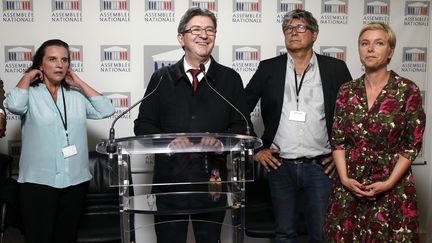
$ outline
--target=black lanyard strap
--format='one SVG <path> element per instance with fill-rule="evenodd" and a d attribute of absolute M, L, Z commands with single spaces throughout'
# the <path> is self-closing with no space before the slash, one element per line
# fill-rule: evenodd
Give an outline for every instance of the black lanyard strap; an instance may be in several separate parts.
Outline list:
<path fill-rule="evenodd" d="M 305 76 L 311 65 L 310 62 L 304 71 L 301 78 L 300 83 L 298 86 L 297 74 L 294 66 L 294 73 L 296 89 L 296 103 L 297 109 L 298 111 L 299 95 L 300 91 L 302 87 Z"/>
<path fill-rule="evenodd" d="M 64 120 L 62 114 L 58 106 L 57 105 L 55 100 L 53 96 L 49 90 L 47 86 L 47 88 L 59 113 L 61 119 L 66 135 L 68 146 L 69 144 L 69 140 L 67 126 L 67 117 L 66 106 L 65 97 L 62 84 L 61 87 L 63 103 L 64 113 Z"/>
<path fill-rule="evenodd" d="M 294 67 L 295 81 L 296 89 L 297 101 L 298 99 L 298 98 L 305 76 L 311 65 L 310 62 L 304 71 L 301 78 L 300 85 L 298 85 L 297 74 L 295 69 Z"/>

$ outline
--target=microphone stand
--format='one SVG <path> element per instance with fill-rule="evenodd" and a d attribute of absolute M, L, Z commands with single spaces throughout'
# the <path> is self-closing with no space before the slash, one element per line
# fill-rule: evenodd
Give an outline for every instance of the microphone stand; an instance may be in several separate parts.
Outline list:
<path fill-rule="evenodd" d="M 220 97 L 228 104 L 238 113 L 239 113 L 244 120 L 245 121 L 246 129 L 246 135 L 249 136 L 251 135 L 249 123 L 248 121 L 241 111 L 236 107 L 221 94 L 214 88 L 210 85 L 206 76 L 205 67 L 205 65 L 201 63 L 199 66 L 200 70 L 204 75 L 204 79 L 208 86 Z M 247 141 L 245 142 L 242 138 L 241 143 L 241 148 L 242 146 L 240 160 L 242 163 L 239 165 L 242 166 L 244 171 L 245 167 L 244 167 L 247 160 L 249 161 L 252 160 L 252 165 L 253 163 L 253 148 L 252 150 L 253 146 L 254 145 Z M 243 187 L 244 189 L 244 184 Z"/>
<path fill-rule="evenodd" d="M 114 119 L 111 125 L 109 133 L 109 138 L 108 143 L 106 147 L 106 150 L 109 156 L 109 159 L 113 159 L 114 153 L 117 153 L 118 147 L 116 142 L 115 141 L 115 129 L 114 127 L 117 121 L 123 116 L 139 104 L 141 103 L 156 91 L 156 90 L 160 84 L 162 79 L 165 75 L 161 75 L 156 86 L 153 90 L 124 111 Z"/>
<path fill-rule="evenodd" d="M 214 88 L 210 85 L 206 76 L 205 67 L 205 65 L 201 63 L 199 66 L 200 70 L 204 75 L 204 77 L 205 81 L 210 88 L 220 97 L 228 104 L 238 113 L 239 113 L 244 120 L 245 121 L 246 129 L 246 135 L 249 136 L 250 136 L 250 128 L 248 120 L 246 118 L 240 110 L 236 107 L 221 94 Z"/>

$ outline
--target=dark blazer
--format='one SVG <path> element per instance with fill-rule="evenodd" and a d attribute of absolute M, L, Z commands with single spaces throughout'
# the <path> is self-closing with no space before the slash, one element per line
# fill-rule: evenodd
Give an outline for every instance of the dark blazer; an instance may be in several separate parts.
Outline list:
<path fill-rule="evenodd" d="M 3 111 L 7 112 L 4 110 L 3 102 L 5 98 L 5 94 L 3 82 L 0 78 L 0 109 L 3 109 Z"/>
<path fill-rule="evenodd" d="M 246 88 L 246 94 L 249 111 L 252 112 L 256 105 L 259 99 L 261 99 L 261 113 L 264 125 L 264 132 L 262 137 L 263 143 L 263 148 L 270 148 L 278 128 L 282 110 L 285 85 L 285 81 L 287 61 L 287 53 L 273 58 L 261 61 L 257 70 L 248 84 Z M 330 138 L 333 121 L 334 110 L 338 90 L 342 83 L 353 80 L 345 62 L 338 59 L 316 54 L 322 82 L 324 98 L 324 103 L 327 131 Z"/>
<path fill-rule="evenodd" d="M 3 82 L 0 78 L 0 109 L 2 109 L 5 113 L 5 115 L 4 116 L 0 116 L 0 119 L 3 119 L 3 123 L 5 127 L 6 125 L 6 111 L 4 107 L 3 102 L 5 98 L 5 94 Z M 4 129 L 7 127 L 2 128 Z M 2 129 L 1 127 L 0 129 Z"/>
<path fill-rule="evenodd" d="M 199 81 L 196 93 L 194 93 L 191 83 L 186 75 L 182 58 L 180 61 L 173 65 L 159 69 L 152 76 L 146 91 L 146 95 L 156 88 L 155 92 L 144 101 L 140 105 L 138 118 L 135 121 L 134 131 L 136 135 L 167 133 L 209 132 L 245 134 L 246 128 L 246 123 L 242 116 L 237 112 L 211 89 L 204 80 Z M 218 63 L 212 58 L 211 64 L 207 72 L 207 78 L 210 84 L 222 95 L 242 112 L 249 121 L 249 113 L 247 108 L 243 84 L 240 75 L 232 69 L 224 66 Z M 161 81 L 157 88 L 159 80 Z"/>
<path fill-rule="evenodd" d="M 146 91 L 146 95 L 154 91 L 140 106 L 138 117 L 135 121 L 134 131 L 136 135 L 140 135 L 164 133 L 184 133 L 201 132 L 246 134 L 246 123 L 242 116 L 237 112 L 210 88 L 204 79 L 199 82 L 196 93 L 193 90 L 191 83 L 185 74 L 183 59 L 173 65 L 162 68 L 155 72 L 152 76 Z M 220 169 L 222 180 L 226 180 L 226 166 L 223 154 L 208 154 L 208 170 L 204 166 L 204 157 L 196 154 L 177 154 L 169 156 L 162 154 L 156 154 L 155 159 L 153 182 L 178 182 L 193 181 L 198 182 L 209 181 L 211 169 Z M 222 95 L 242 112 L 250 123 L 243 85 L 240 75 L 232 69 L 221 65 L 213 59 L 207 72 L 207 78 L 210 84 Z M 183 209 L 191 206 L 200 207 L 209 203 L 214 203 L 209 196 L 200 199 L 192 198 L 188 201 L 170 200 L 159 200 L 158 208 Z M 188 187 L 183 186 L 178 188 L 168 187 L 152 188 L 152 193 L 167 191 L 186 190 L 208 190 L 208 185 L 197 185 Z M 226 200 L 221 198 L 217 203 L 224 204 Z"/>

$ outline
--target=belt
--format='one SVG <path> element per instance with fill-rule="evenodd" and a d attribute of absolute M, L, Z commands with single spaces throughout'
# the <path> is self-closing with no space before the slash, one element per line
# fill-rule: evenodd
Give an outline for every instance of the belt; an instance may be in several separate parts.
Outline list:
<path fill-rule="evenodd" d="M 310 158 L 306 157 L 301 157 L 293 159 L 282 159 L 289 162 L 293 162 L 295 164 L 301 164 L 305 163 L 314 164 L 318 164 L 320 165 L 323 159 L 331 155 L 329 154 L 324 154 L 326 155 L 321 155 L 314 157 Z"/>

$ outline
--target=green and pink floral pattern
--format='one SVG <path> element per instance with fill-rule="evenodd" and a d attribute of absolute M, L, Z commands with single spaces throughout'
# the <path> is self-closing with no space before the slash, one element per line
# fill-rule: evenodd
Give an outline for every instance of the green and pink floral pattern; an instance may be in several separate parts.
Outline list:
<path fill-rule="evenodd" d="M 363 80 L 364 76 L 343 85 L 339 91 L 336 107 L 332 136 L 332 150 L 346 150 L 347 170 L 349 177 L 355 179 L 361 183 L 368 184 L 379 181 L 385 181 L 390 175 L 400 154 L 414 162 L 421 148 L 426 116 L 422 107 L 422 99 L 418 87 L 411 81 L 401 77 L 391 71 L 390 79 L 377 98 L 369 111 L 367 103 L 366 92 Z M 411 170 L 409 170 L 391 190 L 379 196 L 373 201 L 357 197 L 344 187 L 336 177 L 328 209 L 326 221 L 324 226 L 325 242 L 418 242 L 418 225 L 415 184 Z"/>

